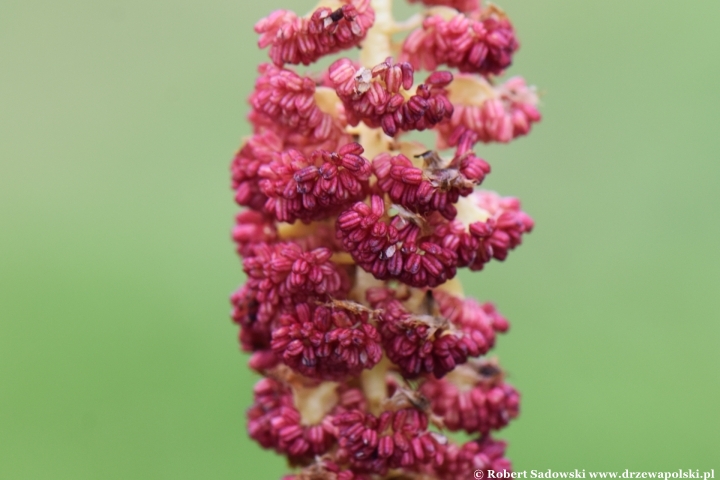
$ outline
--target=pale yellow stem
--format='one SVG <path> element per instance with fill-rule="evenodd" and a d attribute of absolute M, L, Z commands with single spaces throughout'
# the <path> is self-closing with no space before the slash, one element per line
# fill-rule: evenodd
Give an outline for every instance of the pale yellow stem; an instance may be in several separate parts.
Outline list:
<path fill-rule="evenodd" d="M 456 219 L 461 221 L 467 228 L 471 224 L 477 222 L 486 222 L 490 217 L 490 213 L 476 205 L 469 197 L 460 197 L 455 205 L 458 213 Z"/>
<path fill-rule="evenodd" d="M 359 267 L 356 269 L 353 287 L 350 296 L 353 300 L 367 307 L 370 306 L 366 298 L 366 293 L 368 289 L 372 288 L 385 286 L 385 282 L 377 279 L 370 273 Z"/>
<path fill-rule="evenodd" d="M 360 62 L 363 67 L 371 69 L 375 66 L 383 62 L 392 55 L 391 38 L 395 24 L 392 14 L 392 0 L 371 0 L 371 6 L 375 13 L 375 22 L 368 32 L 361 46 Z M 360 142 L 365 150 L 365 156 L 370 159 L 387 150 L 390 139 L 384 135 L 380 129 L 372 129 L 363 124 L 359 125 Z"/>
<path fill-rule="evenodd" d="M 301 424 L 307 426 L 315 425 L 319 424 L 338 402 L 338 396 L 336 391 L 338 384 L 335 382 L 324 382 L 316 387 L 308 387 L 300 385 L 294 385 L 293 390 L 294 404 L 301 416 Z"/>
<path fill-rule="evenodd" d="M 370 370 L 364 370 L 361 375 L 362 390 L 367 400 L 370 411 L 375 415 L 379 415 L 383 410 L 383 406 L 387 398 L 387 381 L 386 376 L 391 363 L 384 355 L 380 362 Z"/>
<path fill-rule="evenodd" d="M 355 264 L 354 260 L 351 255 L 347 252 L 334 252 L 331 257 L 331 261 L 339 265 L 353 265 Z"/>
<path fill-rule="evenodd" d="M 387 151 L 391 140 L 390 138 L 386 136 L 380 128 L 370 128 L 364 123 L 360 123 L 357 128 L 358 132 L 359 132 L 360 142 L 364 149 L 363 155 L 371 161 L 378 155 Z"/>
<path fill-rule="evenodd" d="M 462 284 L 458 278 L 455 277 L 438 286 L 436 289 L 442 291 L 446 292 L 460 298 L 465 298 L 464 290 Z"/>
<path fill-rule="evenodd" d="M 395 27 L 395 23 L 392 14 L 392 0 L 371 0 L 371 6 L 375 13 L 375 21 L 362 44 L 362 48 L 360 56 L 360 62 L 362 66 L 370 69 L 376 65 L 384 62 L 386 58 L 392 55 L 391 42 L 391 36 Z"/>
<path fill-rule="evenodd" d="M 314 96 L 315 101 L 318 107 L 323 113 L 328 114 L 335 118 L 338 118 L 339 110 L 342 104 L 334 89 L 327 87 L 320 86 L 316 88 Z"/>
<path fill-rule="evenodd" d="M 436 6 L 430 8 L 425 11 L 425 16 L 438 16 L 442 17 L 446 21 L 450 21 L 460 13 L 457 10 L 451 7 L 443 6 Z"/>
<path fill-rule="evenodd" d="M 481 78 L 472 77 L 465 75 L 457 75 L 448 88 L 449 94 L 448 98 L 450 102 L 456 105 L 482 106 L 487 100 L 497 98 L 498 94 L 492 86 L 485 80 Z"/>

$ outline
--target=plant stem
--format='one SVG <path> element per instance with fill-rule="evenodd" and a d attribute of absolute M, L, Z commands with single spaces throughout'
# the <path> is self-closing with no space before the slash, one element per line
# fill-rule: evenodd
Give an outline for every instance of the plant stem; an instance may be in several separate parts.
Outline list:
<path fill-rule="evenodd" d="M 375 13 L 375 22 L 368 32 L 362 46 L 360 57 L 360 63 L 367 68 L 371 68 L 378 64 L 383 62 L 386 58 L 392 55 L 391 46 L 391 37 L 395 24 L 392 13 L 392 0 L 371 0 L 371 6 Z"/>

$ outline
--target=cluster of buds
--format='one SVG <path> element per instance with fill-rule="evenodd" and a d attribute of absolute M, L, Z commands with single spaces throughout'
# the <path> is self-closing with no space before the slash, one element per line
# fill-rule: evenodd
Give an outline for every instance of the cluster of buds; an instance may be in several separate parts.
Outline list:
<path fill-rule="evenodd" d="M 519 47 L 512 23 L 497 6 L 483 6 L 480 0 L 407 0 L 428 8 L 406 22 L 393 21 L 391 0 L 324 0 L 304 17 L 287 10 L 276 11 L 256 24 L 260 48 L 269 47 L 270 62 L 260 65 L 254 90 L 249 99 L 252 130 L 231 164 L 232 187 L 240 207 L 232 234 L 248 280 L 231 298 L 241 348 L 250 354 L 249 366 L 264 377 L 254 387 L 254 401 L 247 413 L 248 434 L 263 447 L 284 455 L 296 471 L 283 480 L 476 479 L 479 471 L 512 469 L 505 455 L 505 443 L 491 437 L 519 414 L 519 396 L 496 361 L 486 356 L 510 324 L 493 304 L 466 297 L 456 277 L 459 268 L 479 270 L 493 260 L 503 261 L 534 226 L 516 198 L 476 189 L 490 173 L 490 165 L 473 151 L 480 143 L 507 142 L 528 132 L 540 118 L 537 94 L 520 76 L 498 83 Z M 304 75 L 293 69 L 359 46 L 359 60 L 340 56 L 322 71 Z M 434 131 L 434 146 L 407 139 L 408 131 Z M 468 442 L 457 444 L 445 435 L 459 430 L 471 436 Z M 410 31 L 402 44 L 394 41 L 402 31 Z"/>

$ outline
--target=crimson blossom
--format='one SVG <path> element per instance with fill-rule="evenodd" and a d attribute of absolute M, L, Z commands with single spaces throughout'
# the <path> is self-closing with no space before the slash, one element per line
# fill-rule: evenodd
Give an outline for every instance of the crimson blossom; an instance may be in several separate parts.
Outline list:
<path fill-rule="evenodd" d="M 263 447 L 283 455 L 294 470 L 283 480 L 350 480 L 482 478 L 489 471 L 511 470 L 504 443 L 492 437 L 518 415 L 520 396 L 495 360 L 486 357 L 509 324 L 494 304 L 466 297 L 456 276 L 460 268 L 478 271 L 491 261 L 504 261 L 535 225 L 516 199 L 477 188 L 491 172 L 490 164 L 474 151 L 480 144 L 505 143 L 528 133 L 540 118 L 536 90 L 520 77 L 497 80 L 510 66 L 520 45 L 509 17 L 496 6 L 476 0 L 407 0 L 424 11 L 401 23 L 393 20 L 391 0 L 323 0 L 304 17 L 288 10 L 277 10 L 255 24 L 259 48 L 269 48 L 269 61 L 258 66 L 255 87 L 249 98 L 252 131 L 230 165 L 234 198 L 241 207 L 231 234 L 248 280 L 231 297 L 233 321 L 238 325 L 241 349 L 250 354 L 249 366 L 263 377 L 254 387 L 254 400 L 246 415 L 249 435 Z M 408 139 L 409 132 L 428 130 L 435 136 L 433 145 Z M 309 74 L 298 69 L 333 55 L 325 68 Z M 452 441 L 445 433 L 460 431 L 470 436 L 464 444 Z M 359 48 L 359 59 L 343 56 Z M 399 44 L 398 33 L 409 32 Z"/>

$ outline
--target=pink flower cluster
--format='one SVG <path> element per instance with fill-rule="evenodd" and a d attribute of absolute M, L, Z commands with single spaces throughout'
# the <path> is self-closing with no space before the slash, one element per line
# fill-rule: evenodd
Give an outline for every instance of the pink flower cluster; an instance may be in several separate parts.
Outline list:
<path fill-rule="evenodd" d="M 255 24 L 255 31 L 260 34 L 259 47 L 264 48 L 270 46 L 270 57 L 276 65 L 281 66 L 287 63 L 309 65 L 324 56 L 357 46 L 364 38 L 374 21 L 374 12 L 370 6 L 370 0 L 343 0 L 338 8 L 334 10 L 327 7 L 321 7 L 314 11 L 309 18 L 298 17 L 293 11 L 278 10 Z"/>
<path fill-rule="evenodd" d="M 509 251 L 521 243 L 522 235 L 532 230 L 534 224 L 531 218 L 519 209 L 519 200 L 510 197 L 502 198 L 492 192 L 476 191 L 471 195 L 472 204 L 482 207 L 487 206 L 488 219 L 467 224 L 457 219 L 449 221 L 437 212 L 431 212 L 426 217 L 401 213 L 391 215 L 381 196 L 373 195 L 368 203 L 358 202 L 337 217 L 337 236 L 358 265 L 381 280 L 397 280 L 414 287 L 435 287 L 454 277 L 458 267 L 469 267 L 473 270 L 479 270 L 492 259 L 505 260 Z"/>
<path fill-rule="evenodd" d="M 278 328 L 273 329 L 271 347 L 274 353 L 288 366 L 297 372 L 308 377 L 323 380 L 343 379 L 361 374 L 362 370 L 371 368 L 378 363 L 382 355 L 381 340 L 375 326 L 369 322 L 368 312 L 355 312 L 323 305 L 310 305 L 305 303 L 296 305 L 293 311 L 282 314 L 278 320 Z"/>
<path fill-rule="evenodd" d="M 407 0 L 430 7 L 393 58 L 390 36 L 411 22 L 393 24 L 389 0 L 325 0 L 304 17 L 287 10 L 276 11 L 256 24 L 260 48 L 269 47 L 270 62 L 259 66 L 255 87 L 249 98 L 252 131 L 231 162 L 231 184 L 237 204 L 245 208 L 237 214 L 232 234 L 247 280 L 231 297 L 233 321 L 238 325 L 240 347 L 250 354 L 249 366 L 264 377 L 255 386 L 253 403 L 247 412 L 248 433 L 264 448 L 285 456 L 297 471 L 283 480 L 379 480 L 385 478 L 469 479 L 476 471 L 511 470 L 504 444 L 491 436 L 519 415 L 519 396 L 489 352 L 510 324 L 493 304 L 466 297 L 455 278 L 459 269 L 480 270 L 491 260 L 504 261 L 535 225 L 516 199 L 477 188 L 491 172 L 490 164 L 473 151 L 479 142 L 506 142 L 528 133 L 540 117 L 536 91 L 518 76 L 497 85 L 495 78 L 509 67 L 519 46 L 511 21 L 496 6 L 483 7 L 479 0 Z M 308 64 L 359 46 L 360 62 L 342 56 L 315 74 L 299 74 L 291 65 Z M 429 147 L 408 139 L 407 132 L 434 130 L 438 143 Z M 458 445 L 444 434 L 463 430 L 472 439 Z M 414 76 L 421 70 L 428 72 L 421 83 Z"/>
<path fill-rule="evenodd" d="M 248 411 L 248 431 L 251 437 L 265 448 L 272 449 L 288 456 L 293 463 L 304 464 L 309 462 L 313 457 L 327 453 L 337 442 L 338 437 L 336 425 L 346 414 L 362 410 L 365 406 L 363 395 L 358 389 L 340 389 L 336 405 L 316 425 L 304 425 L 301 414 L 294 404 L 292 388 L 283 380 L 264 378 L 254 386 L 254 403 Z"/>
<path fill-rule="evenodd" d="M 513 77 L 504 83 L 492 89 L 492 95 L 480 105 L 457 102 L 454 106 L 454 110 L 451 120 L 438 125 L 439 145 L 444 146 L 454 146 L 469 135 L 474 135 L 477 140 L 487 143 L 494 142 L 507 143 L 518 137 L 529 133 L 533 124 L 541 120 L 541 115 L 537 109 L 538 97 L 534 88 L 528 86 L 522 77 Z"/>
<path fill-rule="evenodd" d="M 466 363 L 469 357 L 477 357 L 488 352 L 495 342 L 495 332 L 505 332 L 509 326 L 507 320 L 498 313 L 493 305 L 488 303 L 481 305 L 471 299 L 461 299 L 440 291 L 427 290 L 426 296 L 428 313 L 415 314 L 408 310 L 394 291 L 386 288 L 375 288 L 368 291 L 368 300 L 378 313 L 378 321 L 384 347 L 388 357 L 397 367 L 403 377 L 413 379 L 426 374 L 432 374 L 429 378 L 440 379 L 460 365 Z"/>
<path fill-rule="evenodd" d="M 444 71 L 433 72 L 424 83 L 417 86 L 416 93 L 406 99 L 400 92 L 401 88 L 405 91 L 409 91 L 413 85 L 414 69 L 409 63 L 393 65 L 390 57 L 370 70 L 362 68 L 357 69 L 352 61 L 344 57 L 332 64 L 329 69 L 329 79 L 344 107 L 348 123 L 356 127 L 361 121 L 373 128 L 381 127 L 386 135 L 393 136 L 399 131 L 425 130 L 449 118 L 453 112 L 453 107 L 447 98 L 445 88 L 452 80 L 452 73 Z"/>
<path fill-rule="evenodd" d="M 440 64 L 457 68 L 461 72 L 485 75 L 498 75 L 511 65 L 513 56 L 519 45 L 512 25 L 505 15 L 495 9 L 490 8 L 467 15 L 459 12 L 449 19 L 440 14 L 433 14 L 426 17 L 421 28 L 410 34 L 403 45 L 403 55 L 414 67 L 435 70 Z"/>
<path fill-rule="evenodd" d="M 480 5 L 479 0 L 409 0 L 409 3 L 421 3 L 427 6 L 444 6 L 451 7 L 461 12 L 472 12 L 478 10 Z"/>
<path fill-rule="evenodd" d="M 359 155 L 365 150 L 357 143 L 348 143 L 334 152 L 323 150 L 315 150 L 307 157 L 297 150 L 285 151 L 258 169 L 260 190 L 268 197 L 264 207 L 266 212 L 271 212 L 278 221 L 292 222 L 298 219 L 305 221 L 326 217 L 329 212 L 341 210 L 349 204 L 364 198 L 369 190 L 368 180 L 371 174 L 371 166 L 367 159 Z"/>
<path fill-rule="evenodd" d="M 449 162 L 445 162 L 434 152 L 429 151 L 419 156 L 425 161 L 423 166 L 415 166 L 412 161 L 402 154 L 394 156 L 388 153 L 382 153 L 374 159 L 372 166 L 378 181 L 378 188 L 389 196 L 390 200 L 412 212 L 424 214 L 436 211 L 446 218 L 451 220 L 455 218 L 457 211 L 454 205 L 461 195 L 465 197 L 472 193 L 475 185 L 479 185 L 490 171 L 490 165 L 472 152 L 470 142 L 460 140 L 456 153 Z"/>

